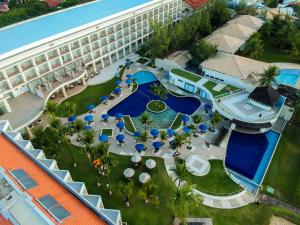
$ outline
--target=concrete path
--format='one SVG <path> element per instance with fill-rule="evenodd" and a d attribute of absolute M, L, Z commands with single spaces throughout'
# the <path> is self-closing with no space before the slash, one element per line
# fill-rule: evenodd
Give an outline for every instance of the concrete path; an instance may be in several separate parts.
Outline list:
<path fill-rule="evenodd" d="M 203 200 L 203 204 L 210 207 L 216 208 L 227 209 L 238 208 L 246 205 L 251 203 L 255 201 L 255 197 L 249 193 L 244 190 L 236 194 L 228 196 L 215 196 L 204 193 L 196 189 L 194 189 L 194 194 L 201 196 Z M 177 185 L 181 185 L 185 183 L 185 181 L 178 178 L 177 174 L 176 173 L 176 167 L 175 160 L 172 158 L 166 158 L 168 159 L 164 159 L 165 165 L 167 172 L 170 177 L 176 184 Z"/>
<path fill-rule="evenodd" d="M 300 69 L 300 64 L 292 63 L 276 62 L 278 63 L 271 63 L 271 64 L 280 68 L 281 69 Z"/>

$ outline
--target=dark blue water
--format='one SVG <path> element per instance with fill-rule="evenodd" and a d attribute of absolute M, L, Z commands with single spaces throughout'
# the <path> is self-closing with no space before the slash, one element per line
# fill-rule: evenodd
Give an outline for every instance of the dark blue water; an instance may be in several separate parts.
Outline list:
<path fill-rule="evenodd" d="M 125 99 L 117 105 L 108 111 L 109 116 L 113 116 L 117 113 L 122 113 L 125 115 L 129 115 L 133 117 L 137 117 L 146 110 L 147 103 L 151 100 L 156 100 L 160 98 L 154 96 L 151 92 L 150 86 L 155 83 L 159 83 L 159 81 L 155 81 L 147 83 L 140 84 L 137 91 Z M 201 104 L 201 102 L 195 98 L 189 97 L 176 97 L 172 95 L 168 94 L 168 98 L 164 101 L 170 108 L 176 112 L 179 112 L 185 114 L 191 115 Z"/>
<path fill-rule="evenodd" d="M 226 167 L 254 181 L 255 183 L 260 184 L 266 171 L 268 165 L 271 159 L 272 155 L 274 151 L 280 135 L 274 131 L 269 131 L 265 133 L 259 134 L 246 134 L 233 131 L 231 135 L 229 140 L 226 154 L 225 163 Z"/>

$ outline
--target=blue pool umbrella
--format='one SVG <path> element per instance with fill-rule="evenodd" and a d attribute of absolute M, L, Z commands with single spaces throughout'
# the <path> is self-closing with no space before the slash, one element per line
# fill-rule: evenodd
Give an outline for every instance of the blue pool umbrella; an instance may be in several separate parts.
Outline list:
<path fill-rule="evenodd" d="M 92 122 L 93 120 L 93 115 L 88 115 L 84 117 L 84 120 L 88 122 Z"/>
<path fill-rule="evenodd" d="M 109 115 L 107 114 L 102 114 L 101 116 L 103 120 L 107 121 L 109 117 Z"/>
<path fill-rule="evenodd" d="M 116 113 L 115 115 L 116 119 L 121 119 L 123 116 L 123 114 L 121 113 Z"/>
<path fill-rule="evenodd" d="M 157 152 L 162 145 L 162 142 L 158 141 L 157 142 L 153 142 L 153 147 L 154 147 Z"/>
<path fill-rule="evenodd" d="M 150 134 L 155 138 L 158 136 L 159 132 L 160 131 L 156 128 L 152 128 L 154 129 L 151 129 Z"/>
<path fill-rule="evenodd" d="M 124 122 L 120 121 L 119 122 L 118 121 L 116 125 L 119 129 L 121 133 L 122 131 L 125 126 Z"/>
<path fill-rule="evenodd" d="M 129 79 L 132 79 L 133 77 L 133 75 L 132 74 L 128 74 L 125 76 Z"/>
<path fill-rule="evenodd" d="M 100 99 L 102 101 L 107 101 L 108 100 L 108 96 L 101 96 Z"/>
<path fill-rule="evenodd" d="M 101 134 L 98 138 L 100 142 L 108 142 L 108 136 L 104 134 Z"/>
<path fill-rule="evenodd" d="M 203 124 L 200 124 L 199 127 L 200 130 L 203 131 L 207 131 L 208 129 L 207 125 Z"/>
<path fill-rule="evenodd" d="M 139 153 L 143 151 L 145 148 L 144 144 L 139 143 L 135 145 L 135 148 Z"/>
<path fill-rule="evenodd" d="M 189 116 L 187 115 L 182 115 L 182 118 L 181 119 L 184 124 L 185 125 L 189 120 Z"/>
<path fill-rule="evenodd" d="M 125 138 L 126 137 L 122 134 L 118 134 L 116 137 L 116 140 L 121 143 L 124 142 Z"/>
<path fill-rule="evenodd" d="M 135 136 L 133 137 L 140 137 L 141 136 L 141 132 L 137 131 L 136 132 L 135 131 L 133 135 Z"/>
<path fill-rule="evenodd" d="M 168 130 L 167 128 L 167 133 L 169 137 L 171 137 L 175 135 L 175 131 L 174 130 L 169 128 Z"/>
<path fill-rule="evenodd" d="M 183 128 L 184 133 L 189 134 L 193 131 L 189 128 L 190 127 L 185 126 Z"/>
<path fill-rule="evenodd" d="M 71 115 L 73 116 L 68 117 L 68 122 L 74 122 L 76 120 L 76 116 L 75 115 Z"/>
<path fill-rule="evenodd" d="M 120 94 L 122 90 L 120 87 L 117 87 L 114 91 L 115 94 Z"/>
<path fill-rule="evenodd" d="M 119 86 L 122 82 L 121 80 L 116 80 L 115 83 L 115 85 Z"/>
<path fill-rule="evenodd" d="M 126 79 L 125 83 L 126 81 L 126 84 L 130 85 L 132 82 L 132 80 L 130 79 Z"/>
<path fill-rule="evenodd" d="M 86 130 L 92 130 L 94 128 L 90 125 L 88 125 L 83 128 Z"/>
<path fill-rule="evenodd" d="M 210 104 L 206 104 L 208 103 L 204 104 L 204 108 L 207 112 L 208 111 L 212 109 L 212 105 Z"/>
<path fill-rule="evenodd" d="M 87 110 L 91 111 L 92 110 L 96 107 L 94 106 L 96 105 L 90 104 L 87 106 Z"/>

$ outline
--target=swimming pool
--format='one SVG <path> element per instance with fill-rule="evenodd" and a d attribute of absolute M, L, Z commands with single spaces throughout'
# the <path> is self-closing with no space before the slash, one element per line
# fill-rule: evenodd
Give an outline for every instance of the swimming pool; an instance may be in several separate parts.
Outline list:
<path fill-rule="evenodd" d="M 281 71 L 280 69 L 280 73 L 276 78 L 276 82 L 280 84 L 287 85 L 292 87 L 296 87 L 297 84 L 300 76 L 300 70 L 294 69 L 282 69 Z"/>
<path fill-rule="evenodd" d="M 168 98 L 164 101 L 168 107 L 166 111 L 158 114 L 150 113 L 146 108 L 147 103 L 152 100 L 159 99 L 159 98 L 153 95 L 150 87 L 155 83 L 159 84 L 159 82 L 153 74 L 152 72 L 145 71 L 135 73 L 133 76 L 137 81 L 139 85 L 137 91 L 132 94 L 121 102 L 109 110 L 108 113 L 110 116 L 114 116 L 115 114 L 120 112 L 125 115 L 129 115 L 132 117 L 137 117 L 141 115 L 145 110 L 152 116 L 153 124 L 149 126 L 157 126 L 157 128 L 166 128 L 171 125 L 171 123 L 177 114 L 178 112 L 190 115 L 195 112 L 201 103 L 198 99 L 191 97 L 179 97 L 168 94 Z M 140 127 L 138 119 L 132 118 L 135 124 Z"/>
<path fill-rule="evenodd" d="M 226 167 L 231 170 L 235 172 L 233 175 L 243 183 L 246 183 L 247 180 L 255 185 L 260 186 L 262 182 L 268 166 L 280 137 L 279 133 L 272 130 L 261 134 L 249 134 L 241 133 L 234 131 L 232 133 L 229 140 L 226 154 L 225 163 Z"/>

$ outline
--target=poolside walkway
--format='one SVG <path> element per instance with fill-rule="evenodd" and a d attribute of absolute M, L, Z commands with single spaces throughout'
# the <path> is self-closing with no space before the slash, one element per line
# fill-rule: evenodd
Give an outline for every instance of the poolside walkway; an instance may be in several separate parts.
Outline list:
<path fill-rule="evenodd" d="M 278 63 L 271 63 L 271 64 L 280 68 L 281 69 L 300 69 L 300 64 L 292 63 L 276 62 Z"/>
<path fill-rule="evenodd" d="M 210 207 L 216 208 L 227 209 L 238 208 L 254 202 L 255 201 L 255 197 L 249 193 L 244 190 L 236 194 L 228 196 L 216 196 L 204 193 L 196 189 L 194 189 L 194 194 L 201 196 L 203 200 L 203 204 Z M 164 159 L 165 165 L 167 172 L 170 177 L 176 184 L 177 185 L 186 183 L 184 182 L 186 181 L 179 179 L 175 171 L 176 170 L 176 166 L 174 158 L 167 158 L 169 159 Z"/>

